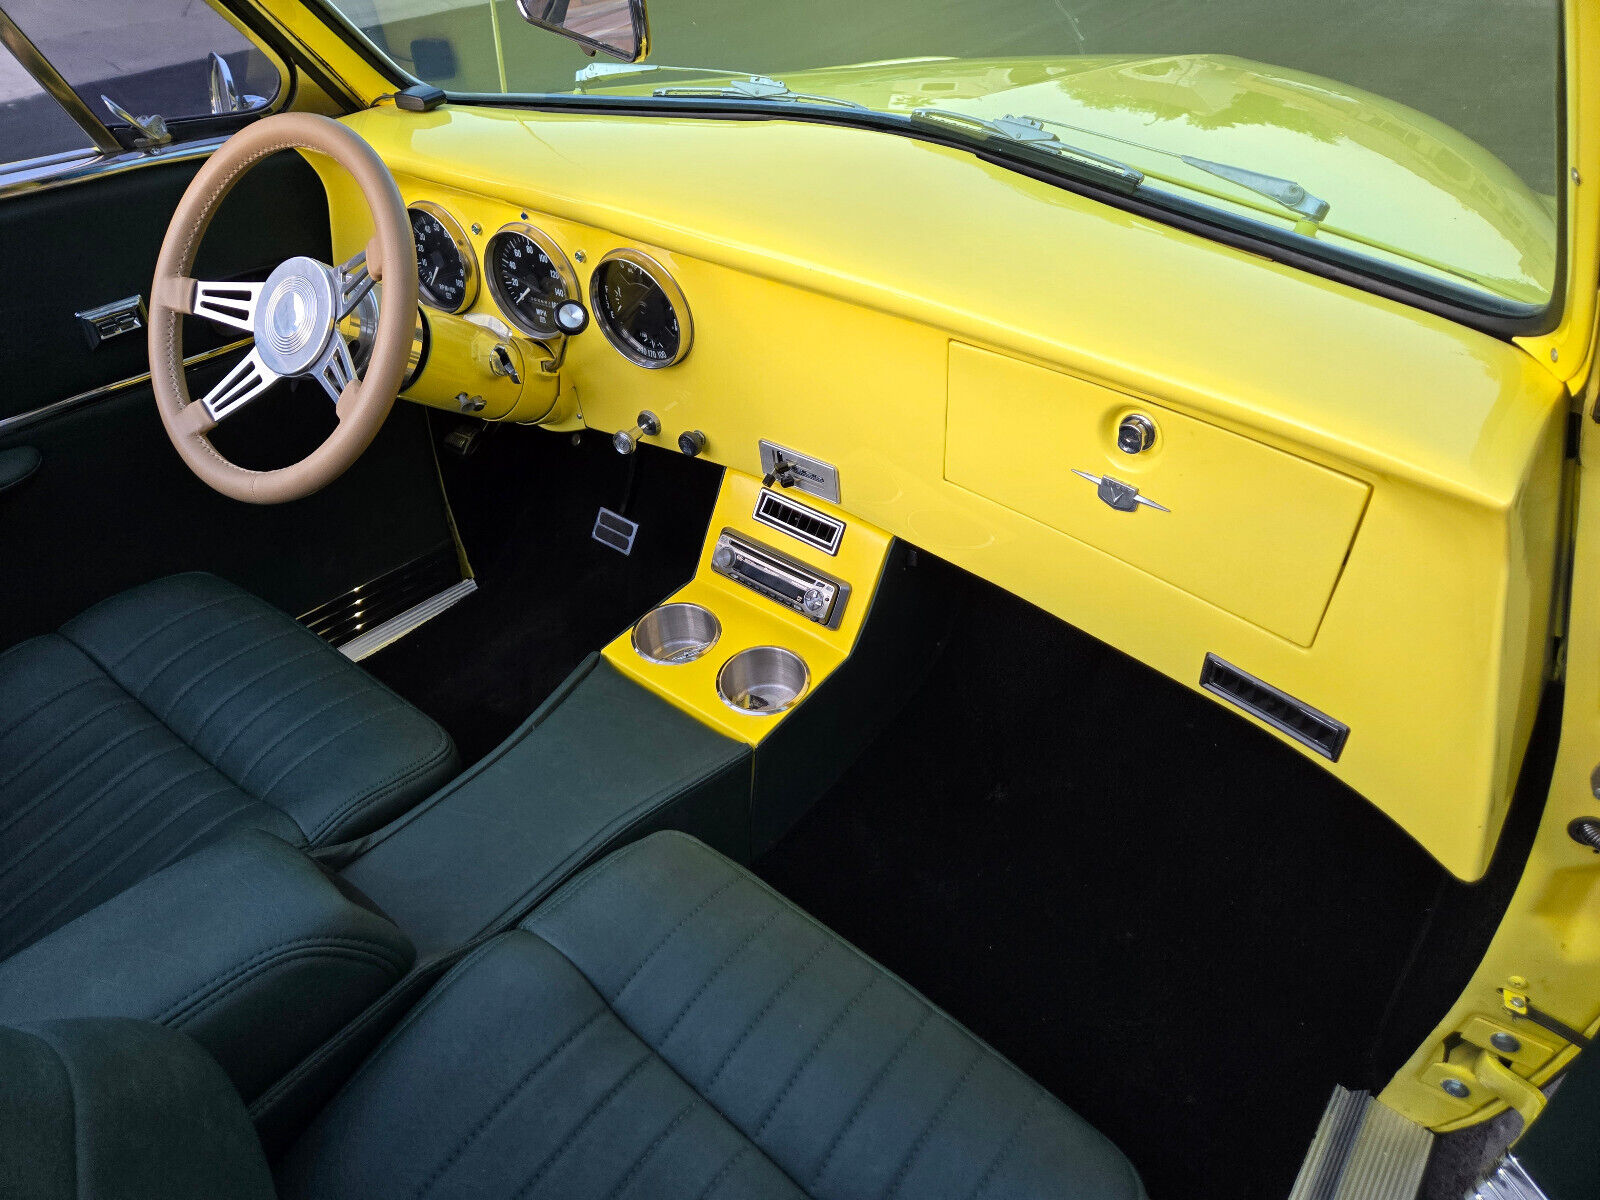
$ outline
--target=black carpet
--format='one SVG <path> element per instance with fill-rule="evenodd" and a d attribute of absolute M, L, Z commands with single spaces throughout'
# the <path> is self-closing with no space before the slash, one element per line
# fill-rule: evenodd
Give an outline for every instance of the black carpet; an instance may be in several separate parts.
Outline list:
<path fill-rule="evenodd" d="M 439 454 L 445 486 L 480 589 L 447 613 L 363 662 L 364 666 L 447 728 L 468 764 L 483 756 L 518 726 L 587 654 L 600 648 L 692 576 L 720 481 L 720 468 L 661 448 L 645 447 L 625 459 L 600 435 L 573 436 L 514 427 L 491 427 L 479 449 L 468 458 Z M 632 553 L 626 557 L 590 538 L 597 509 L 603 505 L 642 523 Z M 448 419 L 435 421 L 436 434 L 449 431 Z"/>
<path fill-rule="evenodd" d="M 1095 1124 L 1130 1155 L 1156 1199 L 1283 1200 L 1333 1085 L 1380 1087 L 1461 986 L 1481 944 L 1455 942 L 1450 962 L 1434 947 L 1419 1024 L 1399 1034 L 1392 1028 L 1409 967 L 1439 911 L 1483 908 L 1485 938 L 1507 889 L 1461 887 L 1374 808 L 1295 753 L 1218 706 L 1004 593 L 977 583 L 971 610 L 923 691 L 796 829 L 757 865 L 768 881 L 925 992 Z"/>

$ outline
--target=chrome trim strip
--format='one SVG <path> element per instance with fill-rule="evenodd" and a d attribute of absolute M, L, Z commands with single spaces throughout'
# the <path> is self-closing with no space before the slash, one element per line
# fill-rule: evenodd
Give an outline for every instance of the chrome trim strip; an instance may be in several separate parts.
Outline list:
<path fill-rule="evenodd" d="M 1547 1200 L 1546 1194 L 1516 1157 L 1508 1153 L 1493 1174 L 1482 1182 L 1469 1196 L 1467 1200 Z"/>
<path fill-rule="evenodd" d="M 340 646 L 339 651 L 352 661 L 358 661 L 373 654 L 403 637 L 434 617 L 438 616 L 477 590 L 475 579 L 465 579 Z"/>
<path fill-rule="evenodd" d="M 47 419 L 89 404 L 117 393 L 150 382 L 151 372 L 146 372 L 140 375 L 89 390 L 33 410 L 0 419 L 0 437 L 12 433 Z M 186 357 L 183 364 L 186 369 L 243 349 L 252 344 L 252 339 L 246 338 L 227 345 Z"/>
<path fill-rule="evenodd" d="M 118 154 L 123 148 L 110 131 L 6 12 L 0 8 L 0 41 L 44 90 L 49 93 L 91 140 L 92 145 L 103 153 Z"/>
<path fill-rule="evenodd" d="M 226 134 L 173 144 L 153 152 L 119 150 L 114 154 L 87 158 L 80 166 L 55 169 L 52 160 L 59 156 L 29 160 L 17 165 L 18 171 L 0 170 L 0 200 L 13 195 L 42 191 L 91 178 L 113 175 L 140 167 L 210 156 L 226 139 Z"/>

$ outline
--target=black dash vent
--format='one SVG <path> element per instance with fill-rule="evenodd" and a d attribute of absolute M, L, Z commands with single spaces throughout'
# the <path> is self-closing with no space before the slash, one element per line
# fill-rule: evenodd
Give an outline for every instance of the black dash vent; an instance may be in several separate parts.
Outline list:
<path fill-rule="evenodd" d="M 763 489 L 759 494 L 753 516 L 757 521 L 782 531 L 830 555 L 837 553 L 845 528 L 845 523 L 768 489 Z"/>
<path fill-rule="evenodd" d="M 1339 759 L 1349 734 L 1349 727 L 1297 699 L 1211 654 L 1207 654 L 1200 679 L 1202 689 L 1227 700 L 1333 761 Z"/>

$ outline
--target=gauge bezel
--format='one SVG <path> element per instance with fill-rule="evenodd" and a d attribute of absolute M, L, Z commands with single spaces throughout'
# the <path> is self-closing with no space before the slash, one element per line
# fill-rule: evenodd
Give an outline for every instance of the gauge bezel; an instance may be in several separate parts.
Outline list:
<path fill-rule="evenodd" d="M 693 323 L 689 305 L 681 288 L 662 264 L 644 252 L 633 248 L 619 248 L 606 253 L 595 265 L 590 277 L 589 296 L 591 317 L 613 347 L 630 362 L 647 369 L 663 369 L 677 364 L 687 356 L 693 344 Z M 671 359 L 650 359 L 634 352 L 613 329 L 602 308 L 600 280 L 603 266 L 612 261 L 625 261 L 643 270 L 664 293 L 678 320 L 680 338 L 677 354 Z"/>
<path fill-rule="evenodd" d="M 476 252 L 463 226 L 447 209 L 431 201 L 419 200 L 407 204 L 407 211 L 418 210 L 438 220 L 455 246 L 464 265 L 463 300 L 455 308 L 447 308 L 425 297 L 419 279 L 419 300 L 425 306 L 443 312 L 458 314 L 471 307 L 478 297 L 480 286 L 480 275 Z"/>
<path fill-rule="evenodd" d="M 543 341 L 550 341 L 568 336 L 558 327 L 551 331 L 532 328 L 502 294 L 499 281 L 493 267 L 493 247 L 501 236 L 512 233 L 523 235 L 535 244 L 556 269 L 566 289 L 568 299 L 578 300 L 582 292 L 575 270 L 564 251 L 547 233 L 528 223 L 518 221 L 503 225 L 486 240 L 484 254 L 484 272 L 488 280 L 490 292 L 503 318 L 515 328 L 530 337 Z"/>

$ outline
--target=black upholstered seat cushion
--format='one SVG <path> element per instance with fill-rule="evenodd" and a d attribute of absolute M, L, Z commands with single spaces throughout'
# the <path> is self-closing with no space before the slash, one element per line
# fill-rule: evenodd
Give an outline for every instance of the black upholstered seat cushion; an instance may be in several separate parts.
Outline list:
<path fill-rule="evenodd" d="M 0 957 L 13 952 L 229 828 L 258 827 L 297 845 L 326 843 L 365 833 L 427 795 L 455 772 L 455 749 L 446 732 L 314 635 L 268 604 L 210 575 L 190 574 L 163 579 L 112 597 L 50 634 L 0 653 Z"/>
<path fill-rule="evenodd" d="M 0 1195 L 31 1200 L 274 1200 L 270 1173 L 242 1103 L 217 1065 L 193 1040 L 159 1025 L 131 1020 L 57 1020 L 20 1028 L 0 1028 Z"/>
<path fill-rule="evenodd" d="M 566 1200 L 739 1197 L 1063 1198 L 1132 1200 L 1144 1194 L 1133 1168 L 1102 1136 L 922 997 L 731 862 L 681 834 L 650 836 L 609 857 L 555 894 L 518 929 L 484 944 L 435 987 L 314 1123 L 283 1163 L 278 1184 L 284 1197 L 562 1197 Z"/>

